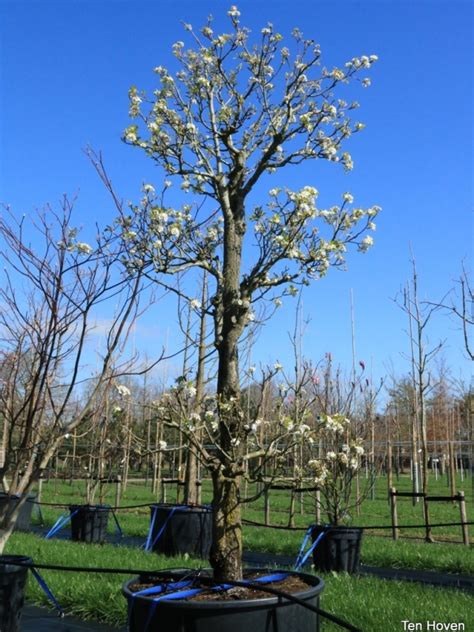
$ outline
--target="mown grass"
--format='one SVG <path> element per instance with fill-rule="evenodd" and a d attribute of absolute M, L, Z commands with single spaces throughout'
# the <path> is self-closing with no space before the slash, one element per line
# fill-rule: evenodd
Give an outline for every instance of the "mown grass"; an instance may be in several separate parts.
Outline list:
<path fill-rule="evenodd" d="M 399 568 L 425 569 L 464 574 L 474 574 L 474 556 L 471 549 L 461 544 L 461 527 L 434 528 L 433 534 L 438 541 L 432 545 L 423 541 L 424 532 L 422 528 L 401 530 L 400 540 L 396 542 L 391 539 L 389 530 L 365 531 L 362 546 L 362 563 L 369 565 Z M 296 556 L 304 531 L 279 530 L 267 528 L 246 526 L 244 530 L 245 549 L 249 550 Z M 354 515 L 353 523 L 361 526 L 380 525 L 390 525 L 390 516 L 386 493 L 386 479 L 380 478 L 376 482 L 375 500 L 367 499 L 362 506 L 360 516 Z M 85 502 L 85 483 L 79 480 L 71 485 L 66 482 L 53 481 L 43 486 L 43 500 L 49 502 Z M 146 507 L 129 510 L 116 512 L 125 535 L 145 537 L 148 531 L 150 511 Z M 271 524 L 288 526 L 289 493 L 284 491 L 271 490 Z M 157 501 L 150 489 L 142 484 L 129 484 L 121 503 L 124 506 Z M 457 504 L 436 502 L 431 505 L 431 522 L 459 522 L 459 508 Z M 399 524 L 423 524 L 422 503 L 413 506 L 409 499 L 399 499 Z M 301 513 L 301 506 L 298 501 L 294 525 L 305 528 L 314 521 L 314 501 L 306 493 Z M 244 506 L 243 512 L 244 518 L 263 523 L 263 498 L 252 503 Z M 471 480 L 458 481 L 458 489 L 465 488 L 468 510 L 468 519 L 473 519 Z M 431 494 L 449 495 L 445 478 L 436 480 L 430 480 Z M 47 525 L 52 524 L 62 510 L 43 506 L 42 511 Z M 401 476 L 396 485 L 399 490 L 409 490 L 411 484 L 408 476 Z M 210 502 L 212 490 L 206 482 L 203 487 L 203 503 Z M 104 501 L 113 504 L 114 500 L 114 488 L 110 485 Z M 168 501 L 174 501 L 176 486 L 168 490 Z M 474 534 L 474 528 L 470 526 L 470 532 Z M 114 526 L 110 520 L 110 531 Z"/>
<path fill-rule="evenodd" d="M 474 597 L 461 591 L 445 590 L 408 583 L 330 573 L 322 575 L 326 585 L 321 598 L 321 607 L 343 618 L 367 632 L 387 632 L 403 630 L 402 620 L 412 621 L 463 622 L 469 631 L 474 629 Z M 78 566 L 155 570 L 173 567 L 200 567 L 204 562 L 182 558 L 167 558 L 138 549 L 108 545 L 89 545 L 56 540 L 47 541 L 35 535 L 18 533 L 11 537 L 7 546 L 7 553 L 29 555 L 38 563 Z M 67 612 L 85 619 L 99 620 L 116 626 L 123 626 L 126 621 L 126 602 L 121 593 L 121 586 L 128 579 L 129 575 L 41 571 L 49 586 Z M 26 598 L 40 605 L 48 604 L 46 597 L 35 581 L 30 576 Z M 325 621 L 322 625 L 322 632 L 330 632 L 341 629 Z"/>

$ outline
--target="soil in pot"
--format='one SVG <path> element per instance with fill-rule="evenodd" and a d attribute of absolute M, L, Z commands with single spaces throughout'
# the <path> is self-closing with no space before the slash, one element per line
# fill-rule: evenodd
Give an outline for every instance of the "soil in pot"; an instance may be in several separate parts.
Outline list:
<path fill-rule="evenodd" d="M 92 543 L 103 543 L 106 538 L 109 513 L 110 507 L 102 505 L 71 505 L 69 509 L 71 513 L 71 539 L 77 541 Z"/>
<path fill-rule="evenodd" d="M 14 562 L 32 562 L 31 558 L 23 556 L 7 555 L 0 555 L 0 632 L 20 632 L 21 629 L 20 624 L 21 613 L 24 602 L 24 593 L 27 579 L 28 569 L 27 567 L 14 566 Z"/>
<path fill-rule="evenodd" d="M 24 503 L 20 509 L 15 526 L 15 530 L 29 531 L 31 526 L 31 517 L 33 505 L 33 501 L 37 498 L 35 493 L 28 493 L 28 500 Z M 0 508 L 7 504 L 9 505 L 9 511 L 14 509 L 22 497 L 15 495 L 9 495 L 3 492 L 0 492 Z"/>
<path fill-rule="evenodd" d="M 313 553 L 313 561 L 316 569 L 322 571 L 344 571 L 350 573 L 358 573 L 360 565 L 360 552 L 363 529 L 355 527 L 340 527 L 315 525 L 312 530 L 312 536 L 313 542 L 324 532 Z"/>
<path fill-rule="evenodd" d="M 207 507 L 196 507 L 184 505 L 166 505 L 156 504 L 151 506 L 151 517 L 149 546 L 156 552 L 171 556 L 187 554 L 193 557 L 208 559 L 212 540 L 212 510 Z"/>
<path fill-rule="evenodd" d="M 205 582 L 205 592 L 187 597 L 185 591 L 190 587 L 183 587 L 183 598 L 154 601 L 155 594 L 133 596 L 135 592 L 151 585 L 156 585 L 165 582 L 163 578 L 148 583 L 145 578 L 132 580 L 125 584 L 123 591 L 128 600 L 129 624 L 129 632 L 151 632 L 162 630 L 169 632 L 239 632 L 247 630 L 254 632 L 319 632 L 319 615 L 303 607 L 258 589 L 235 587 L 227 591 L 212 592 Z M 325 584 L 319 577 L 301 573 L 260 569 L 247 572 L 246 579 L 284 574 L 284 581 L 270 581 L 264 585 L 289 593 L 313 606 L 319 607 L 319 596 Z M 190 577 L 183 573 L 173 577 L 174 583 L 168 586 L 168 592 L 179 594 L 179 581 Z M 192 583 L 192 589 L 199 587 L 199 583 Z"/>

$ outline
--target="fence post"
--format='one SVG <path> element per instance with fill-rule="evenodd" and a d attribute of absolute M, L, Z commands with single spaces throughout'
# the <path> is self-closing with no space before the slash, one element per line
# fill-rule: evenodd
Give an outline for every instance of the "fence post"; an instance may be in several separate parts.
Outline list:
<path fill-rule="evenodd" d="M 389 492 L 393 485 L 392 460 L 392 446 L 391 441 L 388 441 L 387 446 L 387 460 L 386 464 L 387 470 L 387 481 Z"/>
<path fill-rule="evenodd" d="M 469 535 L 467 521 L 467 514 L 466 509 L 465 496 L 464 491 L 460 491 L 458 495 L 459 497 L 460 514 L 462 525 L 463 544 L 469 546 Z"/>
<path fill-rule="evenodd" d="M 398 528 L 397 504 L 396 495 L 396 490 L 393 486 L 389 491 L 391 512 L 392 528 L 392 534 L 393 540 L 398 540 L 399 535 Z"/>
<path fill-rule="evenodd" d="M 118 474 L 116 478 L 115 502 L 115 506 L 119 508 L 121 496 L 121 483 L 122 479 L 120 474 Z"/>
<path fill-rule="evenodd" d="M 321 502 L 320 504 L 321 494 L 320 489 L 316 489 L 315 502 L 315 506 L 316 524 L 319 525 L 321 524 Z"/>
<path fill-rule="evenodd" d="M 161 501 L 162 503 L 166 503 L 166 484 L 164 479 L 161 479 Z"/>
<path fill-rule="evenodd" d="M 264 494 L 264 521 L 265 525 L 269 525 L 270 521 L 270 504 L 269 493 L 269 489 L 268 485 L 265 489 Z"/>
<path fill-rule="evenodd" d="M 292 488 L 291 493 L 290 499 L 289 518 L 288 527 L 293 527 L 295 526 L 294 522 L 295 508 L 295 502 L 296 498 L 294 490 Z"/>
<path fill-rule="evenodd" d="M 431 529 L 429 519 L 429 508 L 427 494 L 423 494 L 423 509 L 425 525 L 425 542 L 434 542 L 433 538 L 431 534 Z"/>
<path fill-rule="evenodd" d="M 454 448 L 453 443 L 451 440 L 449 443 L 449 472 L 450 484 L 451 496 L 455 497 L 456 493 L 456 472 L 455 465 Z"/>

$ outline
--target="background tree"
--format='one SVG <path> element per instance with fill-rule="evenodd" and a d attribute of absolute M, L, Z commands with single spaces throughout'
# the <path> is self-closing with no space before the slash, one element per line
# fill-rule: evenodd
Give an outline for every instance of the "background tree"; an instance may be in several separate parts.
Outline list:
<path fill-rule="evenodd" d="M 61 213 L 57 214 L 50 208 L 38 216 L 33 237 L 39 244 L 36 250 L 31 245 L 25 221 L 6 223 L 7 211 L 0 220 L 0 253 L 5 269 L 5 282 L 0 290 L 0 410 L 3 434 L 3 461 L 0 468 L 0 478 L 9 485 L 9 493 L 22 495 L 22 503 L 27 499 L 27 493 L 38 479 L 65 438 L 84 422 L 93 419 L 105 391 L 104 384 L 112 382 L 131 369 L 131 362 L 116 364 L 116 356 L 122 351 L 129 329 L 137 314 L 143 275 L 137 267 L 128 279 L 118 278 L 113 272 L 113 259 L 104 259 L 100 240 L 92 247 L 78 240 L 76 231 L 71 225 L 72 204 L 64 198 Z M 84 366 L 92 350 L 89 343 L 94 322 L 100 315 L 105 329 L 106 344 L 95 375 L 89 380 L 94 386 L 87 390 Z M 17 512 L 13 512 L 11 505 L 5 503 L 0 514 L 0 552 L 14 527 Z M 113 298 L 114 312 L 110 320 L 104 319 L 105 304 Z"/>
<path fill-rule="evenodd" d="M 296 191 L 278 186 L 270 190 L 267 204 L 252 204 L 250 193 L 269 175 L 310 160 L 326 160 L 352 170 L 352 156 L 341 149 L 346 140 L 365 126 L 349 118 L 359 103 L 335 97 L 336 90 L 356 79 L 365 87 L 371 81 L 362 75 L 377 59 L 376 55 L 355 57 L 340 68 L 322 67 L 320 46 L 296 29 L 292 31 L 293 52 L 281 43 L 283 38 L 269 22 L 252 41 L 249 30 L 240 25 L 238 8 L 233 6 L 229 9 L 230 31 L 219 35 L 213 33 L 211 17 L 199 33 L 188 24 L 184 25 L 195 45 L 187 50 L 181 41 L 172 46 L 180 69 L 174 76 L 162 65 L 154 68 L 160 82 L 150 98 L 133 86 L 130 91 L 130 115 L 136 122 L 125 130 L 124 141 L 143 150 L 169 177 L 175 176 L 181 179 L 181 189 L 202 201 L 195 206 L 188 204 L 178 209 L 165 205 L 164 195 L 172 180 L 165 180 L 161 195 L 149 184 L 144 185 L 142 201 L 125 209 L 115 194 L 99 155 L 90 154 L 99 174 L 111 192 L 119 211 L 118 226 L 124 246 L 124 260 L 129 269 L 145 264 L 148 273 L 165 285 L 167 276 L 199 267 L 208 273 L 210 301 L 206 309 L 214 323 L 214 342 L 217 352 L 218 449 L 208 462 L 213 480 L 213 542 L 211 561 L 217 579 L 238 579 L 242 576 L 241 547 L 240 483 L 244 470 L 245 418 L 241 406 L 238 353 L 240 336 L 255 317 L 255 309 L 260 300 L 279 301 L 282 295 L 296 294 L 298 285 L 324 276 L 330 267 L 343 265 L 348 244 L 355 244 L 364 252 L 374 241 L 364 231 L 375 228 L 373 221 L 380 207 L 364 209 L 353 206 L 353 195 L 344 192 L 342 202 L 324 210 L 317 207 L 318 190 L 310 185 Z M 252 238 L 254 250 L 247 249 Z"/>

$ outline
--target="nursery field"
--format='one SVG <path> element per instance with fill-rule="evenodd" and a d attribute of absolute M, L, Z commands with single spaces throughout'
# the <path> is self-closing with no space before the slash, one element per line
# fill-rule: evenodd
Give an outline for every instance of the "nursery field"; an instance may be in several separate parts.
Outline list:
<path fill-rule="evenodd" d="M 474 630 L 474 595 L 462 591 L 438 588 L 412 583 L 331 573 L 321 575 L 327 584 L 320 603 L 323 609 L 338 615 L 367 632 L 403 630 L 402 620 L 423 621 L 463 622 L 468 630 Z M 423 529 L 401 529 L 401 539 L 396 542 L 392 540 L 390 530 L 367 531 L 364 535 L 362 550 L 362 563 L 373 566 L 435 570 L 444 572 L 474 575 L 474 556 L 471 548 L 462 544 L 460 527 L 442 527 L 432 531 L 438 542 L 430 544 L 423 541 Z M 61 539 L 46 540 L 38 534 L 15 533 L 9 541 L 6 552 L 29 555 L 38 563 L 78 566 L 152 570 L 175 567 L 195 568 L 205 566 L 206 562 L 179 557 L 168 558 L 130 546 L 80 544 Z M 129 575 L 44 571 L 43 575 L 65 610 L 85 619 L 99 620 L 121 627 L 126 622 L 126 603 L 119 590 Z M 283 530 L 250 526 L 244 526 L 245 550 L 282 554 L 295 558 L 307 526 L 314 521 L 314 501 L 307 495 L 296 503 L 295 524 L 301 531 Z M 129 483 L 117 514 L 124 536 L 134 536 L 145 539 L 148 530 L 150 513 L 147 507 L 125 510 L 125 506 L 153 502 L 152 492 L 141 483 Z M 382 478 L 377 481 L 374 500 L 367 499 L 353 522 L 360 525 L 390 525 L 390 515 L 386 495 L 386 482 Z M 85 482 L 50 481 L 43 484 L 42 501 L 46 503 L 85 503 Z M 290 496 L 288 491 L 272 490 L 270 497 L 270 524 L 287 526 Z M 399 523 L 416 525 L 423 523 L 421 502 L 413 507 L 410 499 L 399 501 Z M 459 522 L 459 507 L 452 503 L 434 503 L 431 514 L 431 522 Z M 244 507 L 244 519 L 263 523 L 263 498 Z M 43 504 L 44 532 L 64 510 Z M 37 584 L 30 578 L 27 598 L 37 603 L 46 604 L 46 597 Z M 470 479 L 458 482 L 458 489 L 465 489 L 467 500 L 468 520 L 472 519 L 473 511 Z M 449 494 L 445 480 L 432 480 L 431 494 Z M 114 505 L 115 490 L 112 484 L 103 498 L 104 502 Z M 400 477 L 396 489 L 410 490 L 409 477 Z M 210 487 L 203 484 L 203 503 L 210 501 Z M 323 632 L 341 629 L 325 621 L 322 627 Z M 167 501 L 173 501 L 176 487 L 169 487 Z M 38 519 L 34 510 L 34 522 Z M 110 520 L 111 533 L 114 526 Z"/>
<path fill-rule="evenodd" d="M 474 555 L 471 549 L 462 544 L 461 528 L 457 526 L 433 528 L 433 533 L 436 543 L 430 544 L 423 541 L 424 528 L 400 529 L 400 539 L 396 542 L 391 539 L 391 528 L 368 530 L 364 533 L 362 548 L 362 564 L 398 568 L 428 569 L 463 574 L 474 574 Z M 301 530 L 277 529 L 244 525 L 244 537 L 245 549 L 292 556 L 296 556 L 304 533 L 303 529 L 315 522 L 314 511 L 314 501 L 309 494 L 304 494 L 303 505 L 297 498 L 294 525 Z M 353 524 L 361 526 L 390 526 L 390 509 L 387 501 L 386 480 L 382 476 L 376 481 L 375 500 L 367 499 L 361 507 L 360 516 L 353 515 Z M 52 481 L 43 485 L 42 502 L 70 503 L 85 502 L 85 481 L 75 481 L 71 486 L 68 482 Z M 150 510 L 146 507 L 128 510 L 121 509 L 116 513 L 125 536 L 146 537 L 148 531 Z M 290 502 L 290 492 L 273 489 L 270 494 L 270 524 L 287 527 Z M 458 503 L 436 502 L 430 508 L 430 520 L 432 524 L 443 523 L 458 523 L 460 519 Z M 423 525 L 422 502 L 412 505 L 411 499 L 402 498 L 398 502 L 399 525 Z M 123 507 L 156 501 L 150 489 L 139 483 L 130 483 L 120 503 Z M 252 503 L 243 505 L 243 515 L 245 520 L 264 523 L 264 500 L 261 498 Z M 470 479 L 457 480 L 457 489 L 465 491 L 468 520 L 474 521 L 474 509 Z M 42 512 L 46 526 L 51 526 L 64 509 L 42 506 Z M 430 494 L 449 495 L 446 479 L 430 480 Z M 409 491 L 411 483 L 408 476 L 403 476 L 395 483 L 398 490 Z M 109 485 L 103 500 L 109 504 L 114 504 L 115 485 Z M 203 486 L 203 503 L 210 503 L 211 495 L 210 485 L 206 481 Z M 177 486 L 168 486 L 167 501 L 174 502 Z M 470 528 L 470 542 L 474 543 L 474 524 Z M 115 527 L 110 520 L 110 531 Z"/>

